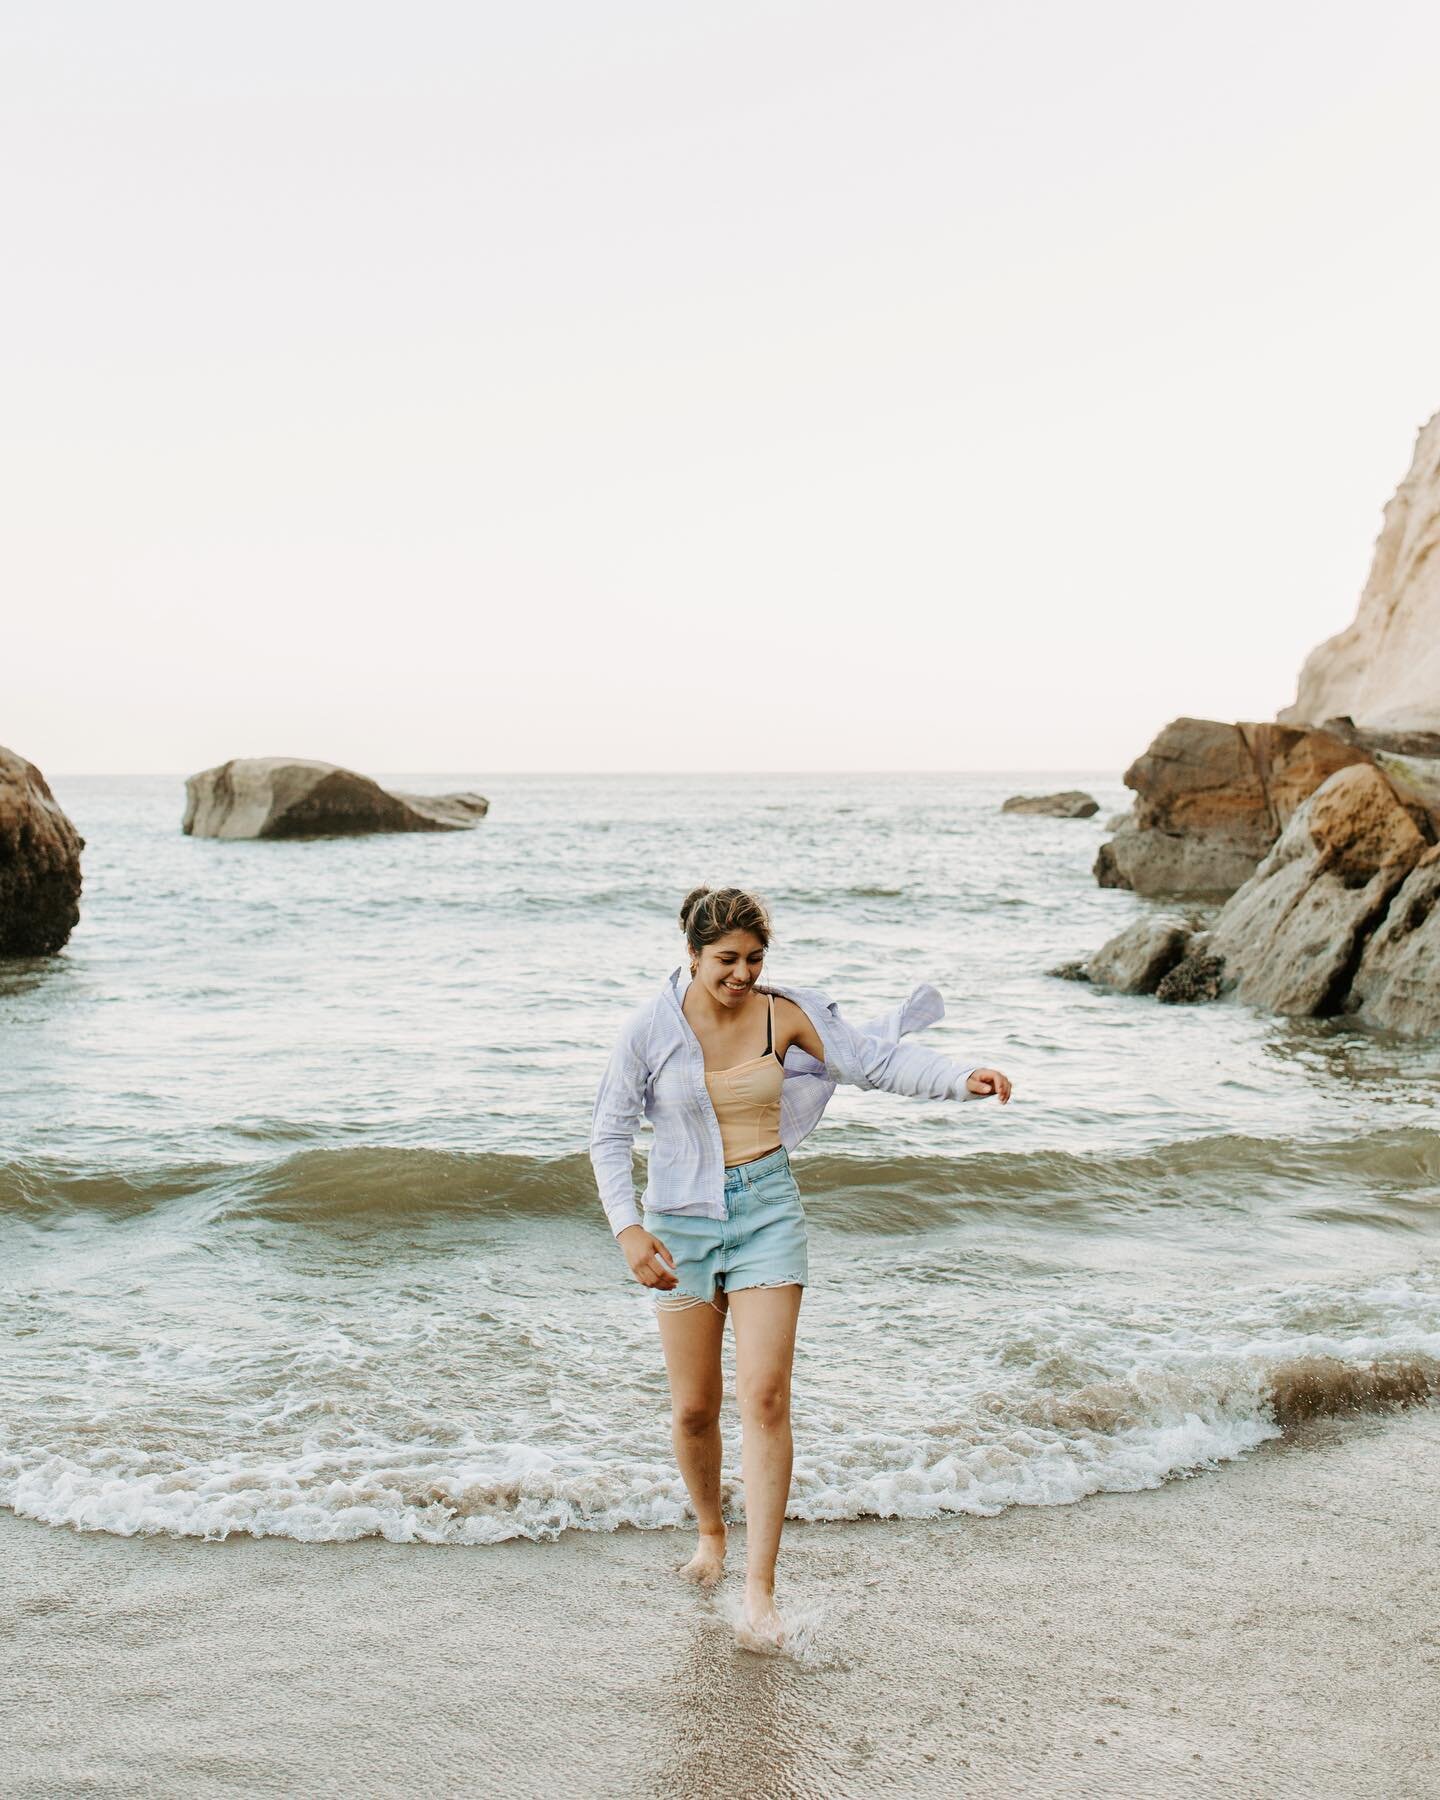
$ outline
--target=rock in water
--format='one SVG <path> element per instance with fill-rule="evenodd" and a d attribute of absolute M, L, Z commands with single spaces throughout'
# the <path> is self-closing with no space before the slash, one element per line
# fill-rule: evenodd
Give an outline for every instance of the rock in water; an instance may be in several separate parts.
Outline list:
<path fill-rule="evenodd" d="M 1098 986 L 1129 994 L 1153 993 L 1161 980 L 1184 957 L 1192 931 L 1187 920 L 1173 915 L 1158 914 L 1135 921 L 1110 940 L 1086 964 L 1089 979 Z"/>
<path fill-rule="evenodd" d="M 1227 895 L 1248 879 L 1297 809 L 1337 768 L 1372 760 L 1369 749 L 1329 733 L 1262 723 L 1233 724 L 1183 717 L 1170 722 L 1125 773 L 1125 784 L 1139 795 L 1132 816 L 1100 850 L 1093 870 L 1099 885 L 1128 888 L 1145 896 Z"/>
<path fill-rule="evenodd" d="M 1340 1010 L 1368 935 L 1384 914 L 1392 897 L 1426 852 L 1426 838 L 1381 773 L 1370 765 L 1356 765 L 1333 774 L 1295 814 L 1252 878 L 1228 901 L 1215 924 L 1209 950 L 1224 961 L 1226 985 L 1237 985 L 1241 998 L 1285 1014 L 1323 1014 Z"/>
<path fill-rule="evenodd" d="M 1047 975 L 1053 978 L 1083 982 L 1089 982 L 1090 978 L 1087 964 L 1081 960 L 1071 960 L 1055 966 L 1046 971 Z"/>
<path fill-rule="evenodd" d="M 1166 973 L 1155 988 L 1155 998 L 1164 1004 L 1193 1004 L 1217 999 L 1223 991 L 1224 965 L 1221 959 L 1209 953 L 1207 948 L 1197 947 L 1202 937 L 1208 942 L 1209 933 L 1197 935 L 1188 948 L 1185 956 Z"/>
<path fill-rule="evenodd" d="M 1420 430 L 1410 470 L 1386 508 L 1370 572 L 1353 624 L 1312 651 L 1301 672 L 1296 702 L 1278 716 L 1282 723 L 1317 722 L 1347 714 L 1359 727 L 1392 732 L 1440 732 L 1440 557 L 1435 554 L 1440 538 L 1440 412 Z"/>
<path fill-rule="evenodd" d="M 1069 790 L 1058 793 L 1039 796 L 1015 795 L 1002 802 L 1001 812 L 1053 816 L 1068 818 L 1083 818 L 1093 816 L 1099 809 L 1098 803 L 1089 795 L 1077 790 Z"/>
<path fill-rule="evenodd" d="M 21 756 L 0 746 L 0 957 L 48 955 L 62 949 L 78 920 L 81 885 L 80 853 L 85 843 L 56 802 L 41 772 Z"/>
<path fill-rule="evenodd" d="M 1365 948 L 1346 1005 L 1365 1022 L 1415 1036 L 1440 1031 L 1440 845 L 1427 851 L 1392 898 L 1382 923 Z"/>
<path fill-rule="evenodd" d="M 365 776 L 326 762 L 278 758 L 236 759 L 187 778 L 183 831 L 189 835 L 230 839 L 285 838 L 389 832 L 441 831 L 473 828 L 488 812 L 488 800 L 474 793 L 422 796 L 389 792 Z"/>

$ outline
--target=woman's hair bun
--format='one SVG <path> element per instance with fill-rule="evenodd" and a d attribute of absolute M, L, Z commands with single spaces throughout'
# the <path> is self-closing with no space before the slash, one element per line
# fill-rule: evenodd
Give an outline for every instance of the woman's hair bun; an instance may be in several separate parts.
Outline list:
<path fill-rule="evenodd" d="M 706 883 L 695 887 L 687 894 L 680 908 L 679 919 L 681 930 L 688 933 L 691 918 L 698 902 L 712 891 Z"/>

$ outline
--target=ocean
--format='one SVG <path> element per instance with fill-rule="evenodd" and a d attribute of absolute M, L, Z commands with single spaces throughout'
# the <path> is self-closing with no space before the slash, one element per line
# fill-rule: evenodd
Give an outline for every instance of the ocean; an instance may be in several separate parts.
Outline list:
<path fill-rule="evenodd" d="M 492 810 L 474 832 L 261 844 L 186 839 L 180 777 L 60 777 L 51 786 L 86 840 L 81 923 L 61 956 L 0 966 L 0 1315 L 5 1323 L 0 1504 L 27 1519 L 90 1532 L 481 1545 L 685 1522 L 654 1311 L 609 1236 L 586 1154 L 593 1090 L 622 1018 L 682 961 L 677 906 L 695 881 L 753 886 L 773 909 L 772 976 L 828 989 L 857 1022 L 932 981 L 948 1007 L 925 1041 L 1010 1074 L 1015 1099 L 960 1106 L 843 1089 L 793 1160 L 812 1235 L 794 1378 L 792 1520 L 917 1519 L 1059 1504 L 1208 1471 L 1316 1414 L 1421 1401 L 1440 1392 L 1440 1137 L 1434 1128 L 1437 1046 L 1390 1040 L 1340 1020 L 1277 1020 L 1230 1002 L 1190 1009 L 1101 993 L 1046 971 L 1087 953 L 1153 904 L 1095 884 L 1090 869 L 1108 817 L 1130 798 L 1112 771 L 1018 775 L 381 776 L 409 790 L 480 789 Z M 1001 815 L 1006 794 L 1077 786 L 1101 802 L 1088 822 Z M 738 1416 L 726 1397 L 726 1511 L 740 1519 Z"/>

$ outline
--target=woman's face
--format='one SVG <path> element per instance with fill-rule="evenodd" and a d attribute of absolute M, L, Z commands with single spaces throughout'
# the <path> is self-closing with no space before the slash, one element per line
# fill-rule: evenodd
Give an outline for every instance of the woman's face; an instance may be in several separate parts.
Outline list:
<path fill-rule="evenodd" d="M 714 998 L 717 1004 L 732 1009 L 743 1004 L 761 974 L 765 949 L 756 933 L 736 929 L 701 950 L 694 977 Z"/>

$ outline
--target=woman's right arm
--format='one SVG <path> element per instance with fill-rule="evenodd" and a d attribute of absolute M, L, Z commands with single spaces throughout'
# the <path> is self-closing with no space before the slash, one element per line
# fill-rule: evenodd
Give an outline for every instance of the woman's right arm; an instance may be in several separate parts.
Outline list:
<path fill-rule="evenodd" d="M 633 1172 L 633 1141 L 642 1117 L 649 1071 L 629 1023 L 614 1047 L 601 1080 L 591 1116 L 590 1153 L 600 1197 L 612 1230 L 636 1279 L 643 1285 L 666 1289 L 675 1287 L 678 1280 L 654 1259 L 657 1248 L 672 1261 L 662 1242 L 644 1229 L 635 1196 Z"/>

